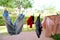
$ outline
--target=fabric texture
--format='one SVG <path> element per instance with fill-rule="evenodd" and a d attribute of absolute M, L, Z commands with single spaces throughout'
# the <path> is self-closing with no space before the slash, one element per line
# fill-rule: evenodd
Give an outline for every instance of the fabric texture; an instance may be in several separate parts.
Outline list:
<path fill-rule="evenodd" d="M 32 28 L 32 24 L 34 24 L 34 16 L 30 16 L 27 21 L 27 25 L 30 25 L 30 28 Z"/>
<path fill-rule="evenodd" d="M 60 34 L 60 16 L 58 15 L 53 15 L 51 16 L 46 16 L 44 21 L 44 19 L 43 18 L 44 22 L 42 24 L 43 28 L 45 26 L 43 25 L 47 25 L 45 27 L 45 36 L 48 37 L 49 37 L 56 34 Z"/>
<path fill-rule="evenodd" d="M 40 19 L 40 14 L 37 18 L 36 23 L 35 21 L 36 27 L 36 33 L 38 38 L 40 38 L 40 36 L 42 29 Z"/>
<path fill-rule="evenodd" d="M 12 35 L 19 34 L 22 30 L 23 26 L 23 22 L 24 16 L 23 14 L 19 14 L 15 22 L 14 23 L 13 25 L 9 16 L 9 14 L 7 10 L 5 10 L 3 14 L 4 20 L 6 24 L 7 28 L 9 34 Z"/>
<path fill-rule="evenodd" d="M 15 32 L 16 30 L 16 34 L 19 34 L 22 30 L 24 22 L 24 15 L 23 14 L 19 14 L 15 22 L 14 21 L 15 30 L 16 28 Z"/>
<path fill-rule="evenodd" d="M 9 34 L 11 35 L 15 34 L 14 29 L 14 27 L 8 14 L 8 12 L 9 11 L 5 10 L 3 16 L 4 16 L 4 20 L 6 24 L 7 28 Z"/>

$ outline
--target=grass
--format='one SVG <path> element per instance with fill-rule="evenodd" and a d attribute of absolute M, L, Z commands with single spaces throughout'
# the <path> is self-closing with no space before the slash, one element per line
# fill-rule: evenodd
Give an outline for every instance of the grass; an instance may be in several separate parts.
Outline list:
<path fill-rule="evenodd" d="M 23 32 L 28 32 L 35 31 L 35 26 L 34 23 L 32 28 L 28 28 L 30 27 L 26 25 L 28 24 L 24 24 L 22 31 Z M 0 34 L 3 35 L 8 35 L 7 29 L 6 26 L 0 26 Z"/>

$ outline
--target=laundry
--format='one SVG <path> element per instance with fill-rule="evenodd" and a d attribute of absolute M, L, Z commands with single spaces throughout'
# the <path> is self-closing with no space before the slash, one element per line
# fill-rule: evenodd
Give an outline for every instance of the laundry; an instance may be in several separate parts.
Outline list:
<path fill-rule="evenodd" d="M 30 16 L 27 21 L 27 25 L 30 25 L 30 28 L 32 28 L 32 24 L 34 24 L 34 16 Z"/>
<path fill-rule="evenodd" d="M 56 34 L 60 34 L 60 16 L 58 15 L 53 15 L 49 16 L 46 16 L 44 20 L 43 18 L 42 27 L 46 27 L 44 28 L 45 30 L 45 36 L 48 37 L 49 37 Z"/>
<path fill-rule="evenodd" d="M 40 14 L 37 18 L 36 23 L 35 21 L 36 29 L 36 33 L 38 38 L 40 38 L 41 33 L 42 29 L 40 19 Z"/>
<path fill-rule="evenodd" d="M 10 18 L 8 14 L 9 14 L 7 10 L 4 10 L 4 15 L 3 13 L 4 20 L 6 24 L 7 28 L 9 34 L 11 35 L 15 34 L 14 30 L 15 30 Z"/>
<path fill-rule="evenodd" d="M 15 22 L 14 23 L 15 28 L 16 30 L 15 29 L 16 34 L 17 34 L 21 33 L 24 23 L 24 15 L 23 14 L 19 14 Z"/>
<path fill-rule="evenodd" d="M 23 26 L 23 22 L 24 16 L 23 14 L 19 14 L 15 22 L 14 23 L 13 25 L 9 16 L 9 14 L 7 10 L 5 10 L 3 14 L 4 20 L 6 24 L 7 28 L 9 34 L 12 35 L 19 34 L 22 30 Z"/>

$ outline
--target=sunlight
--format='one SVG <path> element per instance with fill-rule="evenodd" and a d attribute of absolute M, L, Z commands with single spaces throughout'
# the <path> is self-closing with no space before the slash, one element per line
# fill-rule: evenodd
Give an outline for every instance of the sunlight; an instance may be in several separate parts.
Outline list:
<path fill-rule="evenodd" d="M 55 10 L 59 10 L 60 8 L 60 0 L 34 0 L 34 2 L 33 7 L 38 9 L 42 9 L 41 10 L 50 6 L 53 6 L 57 9 Z"/>

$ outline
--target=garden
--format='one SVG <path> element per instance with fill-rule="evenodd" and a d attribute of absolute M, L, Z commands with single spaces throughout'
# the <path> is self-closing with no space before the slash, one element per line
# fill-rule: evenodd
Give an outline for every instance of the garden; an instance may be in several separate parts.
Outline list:
<path fill-rule="evenodd" d="M 24 17 L 24 25 L 23 26 L 22 32 L 34 32 L 36 28 L 35 24 L 33 24 L 33 27 L 32 28 L 29 28 L 29 26 L 27 25 L 27 19 L 32 15 L 34 15 L 34 23 L 36 22 L 36 20 L 39 14 L 40 14 L 40 20 L 42 22 L 45 17 L 45 16 L 50 16 L 50 15 L 57 15 L 57 14 L 60 14 L 60 9 L 59 9 L 60 7 L 59 8 L 58 7 L 57 8 L 51 3 L 51 5 L 49 4 L 47 5 L 47 4 L 45 4 L 41 1 L 42 3 L 41 3 L 41 6 L 38 6 L 38 4 L 34 6 L 33 4 L 34 4 L 35 1 L 37 2 L 36 0 L 7 0 L 5 1 L 5 0 L 0 0 L 0 7 L 2 7 L 0 8 L 0 33 L 1 35 L 9 35 L 7 31 L 7 28 L 6 27 L 5 21 L 3 16 L 4 10 L 8 10 L 9 16 L 11 17 L 11 21 L 12 21 L 12 23 L 14 23 L 17 17 L 17 16 L 19 13 L 23 13 L 26 16 Z M 51 36 L 51 38 L 53 38 L 54 40 L 60 40 L 60 34 L 55 34 L 55 35 Z M 58 3 L 58 0 L 56 1 Z M 38 8 L 35 8 L 35 6 Z M 57 10 L 58 8 L 59 10 Z M 48 2 L 50 3 L 49 1 Z M 12 4 L 12 3 L 14 3 Z M 57 5 L 58 6 L 58 4 Z M 39 2 L 40 3 L 40 2 Z M 43 3 L 43 4 L 42 3 Z M 44 4 L 44 5 L 43 4 Z M 43 5 L 43 6 L 42 6 Z M 48 5 L 49 5 L 49 6 Z M 52 5 L 53 5 L 53 6 Z M 38 7 L 37 6 L 38 6 Z M 48 6 L 48 7 L 47 6 Z"/>

